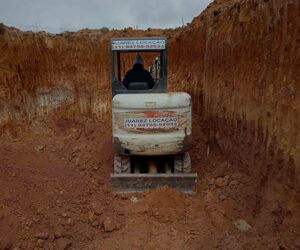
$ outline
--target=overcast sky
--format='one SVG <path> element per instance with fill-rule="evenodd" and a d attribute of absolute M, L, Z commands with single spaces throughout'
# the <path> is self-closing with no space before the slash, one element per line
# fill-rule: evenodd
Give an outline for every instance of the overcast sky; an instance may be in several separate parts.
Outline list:
<path fill-rule="evenodd" d="M 193 17 L 198 15 L 212 0 L 0 0 L 0 22 L 10 26 L 14 26 L 23 30 L 46 30 L 49 32 L 59 32 L 65 30 L 77 30 L 83 28 L 97 28 L 104 27 L 113 28 L 136 27 L 144 29 L 150 27 L 155 28 L 159 27 L 164 28 L 181 26 L 182 22 L 186 23 L 191 21 Z"/>

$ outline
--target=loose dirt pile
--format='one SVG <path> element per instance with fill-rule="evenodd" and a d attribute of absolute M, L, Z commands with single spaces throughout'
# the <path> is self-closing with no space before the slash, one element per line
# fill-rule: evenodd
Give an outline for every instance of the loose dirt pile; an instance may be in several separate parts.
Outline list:
<path fill-rule="evenodd" d="M 194 148 L 192 154 L 193 167 L 199 174 L 199 182 L 196 195 L 187 195 L 165 187 L 139 194 L 120 195 L 111 190 L 109 175 L 112 170 L 112 157 L 109 125 L 89 120 L 80 122 L 60 121 L 53 124 L 36 122 L 25 132 L 16 139 L 8 138 L 1 139 L 0 154 L 0 184 L 0 240 L 2 249 L 11 247 L 23 249 L 41 248 L 46 249 L 134 249 L 182 249 L 188 247 L 192 249 L 255 249 L 296 249 L 299 245 L 299 203 L 291 203 L 287 211 L 274 198 L 270 200 L 269 206 L 261 207 L 259 194 L 261 186 L 253 177 L 233 169 L 231 160 L 226 158 L 216 149 L 211 150 L 208 156 L 206 139 L 198 122 L 194 124 Z"/>

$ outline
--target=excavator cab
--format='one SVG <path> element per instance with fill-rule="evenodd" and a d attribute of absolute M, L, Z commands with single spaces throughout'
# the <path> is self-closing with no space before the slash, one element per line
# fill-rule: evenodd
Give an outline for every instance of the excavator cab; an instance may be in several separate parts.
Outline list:
<path fill-rule="evenodd" d="M 197 174 L 191 172 L 191 161 L 188 151 L 191 147 L 192 137 L 192 111 L 190 95 L 184 92 L 168 92 L 167 85 L 167 39 L 163 37 L 149 37 L 145 38 L 115 38 L 111 40 L 111 63 L 112 85 L 112 132 L 114 152 L 114 171 L 111 175 L 112 184 L 119 192 L 137 192 L 166 185 L 180 190 L 184 192 L 193 192 L 197 179 Z M 144 68 L 149 70 L 155 82 L 153 88 L 143 87 L 144 82 L 134 82 L 126 87 L 122 82 L 128 70 L 132 67 L 132 62 L 138 53 L 144 60 Z"/>
<path fill-rule="evenodd" d="M 111 42 L 111 57 L 112 89 L 113 95 L 129 93 L 167 93 L 167 42 L 166 38 L 114 38 Z M 151 73 L 155 83 L 154 88 L 148 88 L 146 83 L 133 83 L 127 89 L 122 82 L 127 72 L 132 66 L 133 59 L 137 55 L 142 56 L 145 62 L 145 68 Z"/>

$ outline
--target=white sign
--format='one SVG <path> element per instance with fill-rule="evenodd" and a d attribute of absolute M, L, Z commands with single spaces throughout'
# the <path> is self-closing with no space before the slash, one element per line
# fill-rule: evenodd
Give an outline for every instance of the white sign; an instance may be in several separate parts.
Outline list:
<path fill-rule="evenodd" d="M 124 121 L 124 128 L 128 128 L 147 129 L 173 129 L 178 127 L 178 119 L 175 117 L 156 117 L 152 118 L 125 118 Z"/>
<path fill-rule="evenodd" d="M 161 50 L 165 49 L 166 45 L 166 41 L 161 39 L 155 39 L 157 40 L 152 39 L 154 40 L 118 40 L 112 41 L 112 50 Z"/>

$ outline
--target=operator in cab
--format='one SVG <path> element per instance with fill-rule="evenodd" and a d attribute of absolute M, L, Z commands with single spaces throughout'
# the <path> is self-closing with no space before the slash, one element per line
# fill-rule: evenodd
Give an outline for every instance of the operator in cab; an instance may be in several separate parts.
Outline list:
<path fill-rule="evenodd" d="M 144 61 L 142 57 L 138 54 L 135 58 L 133 64 L 133 68 L 128 71 L 125 76 L 123 82 L 124 86 L 128 89 L 138 89 L 136 90 L 145 89 L 151 89 L 153 88 L 155 84 L 154 80 L 152 76 L 148 71 L 144 69 Z M 130 86 L 132 82 L 135 85 Z M 147 84 L 145 87 L 145 83 Z"/>

